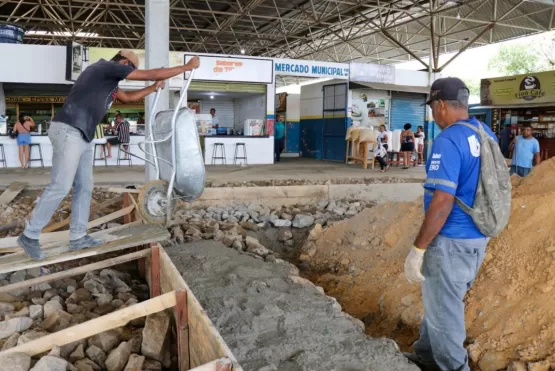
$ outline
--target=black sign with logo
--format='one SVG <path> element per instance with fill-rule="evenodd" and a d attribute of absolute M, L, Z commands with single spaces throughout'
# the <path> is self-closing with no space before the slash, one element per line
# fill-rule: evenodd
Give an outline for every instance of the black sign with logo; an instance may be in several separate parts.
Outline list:
<path fill-rule="evenodd" d="M 532 101 L 537 98 L 545 96 L 545 91 L 541 90 L 541 85 L 539 79 L 535 76 L 530 75 L 525 77 L 520 84 L 519 92 L 515 94 L 515 97 L 519 99 L 523 99 L 527 101 Z"/>

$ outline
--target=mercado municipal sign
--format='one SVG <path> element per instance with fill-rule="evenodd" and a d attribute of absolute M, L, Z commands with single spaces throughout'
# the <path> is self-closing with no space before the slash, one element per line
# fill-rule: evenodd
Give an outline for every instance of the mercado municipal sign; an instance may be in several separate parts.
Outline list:
<path fill-rule="evenodd" d="M 326 62 L 310 61 L 286 59 L 274 59 L 274 70 L 277 75 L 299 76 L 319 78 L 327 78 L 348 79 L 349 75 L 349 64 Z"/>

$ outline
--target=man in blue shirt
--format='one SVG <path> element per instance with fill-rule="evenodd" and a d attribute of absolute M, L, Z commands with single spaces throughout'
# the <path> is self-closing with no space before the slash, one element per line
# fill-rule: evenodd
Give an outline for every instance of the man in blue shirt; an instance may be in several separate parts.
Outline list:
<path fill-rule="evenodd" d="M 538 140 L 532 136 L 532 128 L 530 124 L 526 123 L 523 129 L 523 135 L 514 138 L 513 142 L 511 143 L 510 148 L 513 152 L 512 162 L 510 171 L 511 175 L 516 174 L 521 177 L 526 177 L 531 171 L 534 159 L 536 166 L 540 164 L 541 160 L 540 155 L 540 148 Z"/>
<path fill-rule="evenodd" d="M 443 130 L 433 143 L 431 154 L 426 165 L 427 176 L 424 186 L 424 200 L 425 216 L 423 224 L 405 262 L 405 276 L 411 282 L 422 282 L 422 296 L 424 308 L 424 317 L 420 330 L 420 338 L 414 345 L 415 354 L 406 354 L 408 358 L 424 369 L 469 371 L 467 352 L 463 346 L 466 337 L 463 298 L 473 282 L 484 257 L 488 239 L 478 229 L 470 215 L 466 214 L 455 202 L 455 197 L 469 206 L 473 205 L 480 172 L 480 141 L 477 132 L 456 122 L 464 122 L 477 127 L 481 123 L 468 115 L 469 90 L 459 78 L 443 78 L 435 81 L 431 88 L 429 103 L 435 122 Z M 489 135 L 497 141 L 490 129 L 484 126 Z"/>
<path fill-rule="evenodd" d="M 281 115 L 276 115 L 276 119 L 274 129 L 274 141 L 275 161 L 280 163 L 280 157 L 285 147 L 285 123 L 281 119 Z"/>

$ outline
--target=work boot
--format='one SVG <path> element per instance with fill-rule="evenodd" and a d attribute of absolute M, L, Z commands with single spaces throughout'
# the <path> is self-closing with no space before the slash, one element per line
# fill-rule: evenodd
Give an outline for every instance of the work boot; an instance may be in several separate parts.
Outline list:
<path fill-rule="evenodd" d="M 423 362 L 415 353 L 403 352 L 403 355 L 411 362 L 417 366 L 423 371 L 441 371 L 441 370 L 437 364 L 433 363 L 432 364 L 426 363 Z"/>
<path fill-rule="evenodd" d="M 25 252 L 31 259 L 39 261 L 44 259 L 46 256 L 41 250 L 39 240 L 37 239 L 33 239 L 29 238 L 22 233 L 17 240 L 18 245 L 23 248 Z"/>
<path fill-rule="evenodd" d="M 104 244 L 104 241 L 102 240 L 92 238 L 92 237 L 88 234 L 78 239 L 70 241 L 70 250 L 77 250 L 86 249 L 86 248 L 99 246 Z"/>

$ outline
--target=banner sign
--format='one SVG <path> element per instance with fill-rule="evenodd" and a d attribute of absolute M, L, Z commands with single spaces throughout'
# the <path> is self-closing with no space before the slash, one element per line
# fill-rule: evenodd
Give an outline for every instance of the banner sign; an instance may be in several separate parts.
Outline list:
<path fill-rule="evenodd" d="M 542 72 L 497 78 L 485 79 L 481 80 L 480 92 L 482 105 L 517 105 L 543 103 L 553 103 L 555 100 L 555 71 Z"/>
<path fill-rule="evenodd" d="M 84 51 L 83 46 L 74 42 L 70 42 L 67 44 L 66 61 L 66 80 L 71 81 L 76 81 L 83 69 Z"/>
<path fill-rule="evenodd" d="M 195 71 L 194 80 L 218 81 L 254 83 L 273 84 L 273 61 L 270 59 L 256 59 L 237 57 L 221 57 L 200 55 L 200 67 Z M 189 55 L 185 54 L 185 64 L 195 55 Z"/>
<path fill-rule="evenodd" d="M 342 63 L 310 61 L 286 59 L 274 59 L 274 68 L 276 75 L 300 76 L 304 77 L 323 78 L 327 78 L 348 79 L 349 75 L 349 65 Z"/>
<path fill-rule="evenodd" d="M 6 103 L 24 103 L 47 104 L 62 104 L 66 101 L 67 97 L 65 96 L 7 96 L 5 100 Z M 126 104 L 144 104 L 144 99 L 139 100 L 131 102 L 126 102 Z M 116 99 L 113 103 L 120 104 L 124 103 Z"/>
<path fill-rule="evenodd" d="M 395 67 L 390 65 L 386 65 L 363 63 L 351 63 L 350 68 L 350 75 L 349 80 L 355 82 L 379 83 L 386 84 L 395 84 Z"/>

